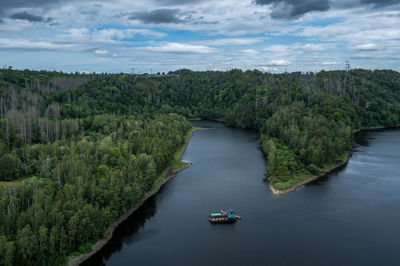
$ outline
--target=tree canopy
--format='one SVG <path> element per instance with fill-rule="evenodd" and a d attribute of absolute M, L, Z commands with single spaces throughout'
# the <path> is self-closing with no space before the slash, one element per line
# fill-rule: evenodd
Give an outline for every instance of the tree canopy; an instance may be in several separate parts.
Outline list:
<path fill-rule="evenodd" d="M 0 69 L 0 180 L 9 182 L 0 186 L 0 265 L 64 264 L 66 256 L 75 251 L 86 252 L 92 243 L 102 237 L 110 223 L 137 203 L 147 191 L 151 190 L 158 176 L 171 162 L 174 153 L 184 143 L 184 136 L 191 126 L 185 118 L 209 118 L 222 120 L 227 124 L 239 127 L 256 128 L 260 130 L 260 146 L 267 156 L 267 174 L 272 185 L 279 189 L 285 189 L 312 175 L 318 174 L 325 168 L 342 161 L 352 142 L 354 131 L 364 127 L 391 126 L 400 124 L 400 73 L 389 70 L 361 70 L 302 73 L 269 74 L 258 71 L 243 71 L 236 69 L 226 72 L 195 72 L 188 70 L 171 72 L 166 75 L 92 74 L 68 74 L 56 72 Z"/>

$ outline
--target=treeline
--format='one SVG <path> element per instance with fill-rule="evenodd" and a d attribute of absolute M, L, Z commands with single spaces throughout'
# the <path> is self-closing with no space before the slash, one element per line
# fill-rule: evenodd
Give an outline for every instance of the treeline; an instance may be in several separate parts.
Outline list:
<path fill-rule="evenodd" d="M 31 176 L 21 182 L 0 186 L 0 265 L 57 265 L 65 263 L 65 256 L 76 250 L 83 252 L 87 251 L 91 244 L 102 236 L 110 223 L 135 205 L 147 191 L 151 190 L 156 179 L 168 165 L 174 152 L 182 145 L 185 134 L 191 126 L 183 117 L 171 114 L 151 117 L 128 117 L 108 115 L 102 115 L 80 120 L 78 124 L 83 127 L 71 138 L 65 138 L 49 143 L 25 144 L 4 155 L 15 161 L 24 160 L 13 164 L 17 168 L 10 169 L 11 165 L 2 165 L 2 171 L 15 172 L 23 176 Z M 1 163 L 6 162 L 2 158 Z"/>
<path fill-rule="evenodd" d="M 345 159 L 345 152 L 351 148 L 350 143 L 352 139 L 352 127 L 341 120 L 337 121 L 327 119 L 326 117 L 307 108 L 303 102 L 297 102 L 284 109 L 276 112 L 273 116 L 269 118 L 266 124 L 262 129 L 260 139 L 263 151 L 267 154 L 269 179 L 272 185 L 277 189 L 284 190 L 296 184 L 313 175 L 319 174 L 321 170 L 335 164 L 339 163 Z"/>
<path fill-rule="evenodd" d="M 400 124 L 400 73 L 389 70 L 379 70 L 373 71 L 356 69 L 349 71 L 336 71 L 313 73 L 297 73 L 271 74 L 254 71 L 233 70 L 226 72 L 194 72 L 187 70 L 172 72 L 167 75 L 102 75 L 73 90 L 50 94 L 49 101 L 61 103 L 60 113 L 62 117 L 85 117 L 92 114 L 109 113 L 123 114 L 128 113 L 177 113 L 187 117 L 222 119 L 228 124 L 241 127 L 261 128 L 260 140 L 262 148 L 268 157 L 268 175 L 273 187 L 284 189 L 343 160 L 352 140 L 354 130 L 364 127 L 387 126 Z"/>
<path fill-rule="evenodd" d="M 38 139 L 45 137 L 52 141 L 59 139 L 61 136 L 69 135 L 70 131 L 74 131 L 75 124 L 70 121 L 64 120 L 63 122 L 59 121 L 60 105 L 56 102 L 48 103 L 47 98 L 50 93 L 59 92 L 73 89 L 85 83 L 94 78 L 94 75 L 67 74 L 58 72 L 34 71 L 25 70 L 23 71 L 8 69 L 0 69 L 0 117 L 1 121 L 0 130 L 1 137 L 6 140 L 7 146 L 14 147 L 13 141 L 27 143 L 38 142 Z"/>
<path fill-rule="evenodd" d="M 316 174 L 341 159 L 350 145 L 353 131 L 362 127 L 399 125 L 400 108 L 399 73 L 391 70 L 381 70 L 371 71 L 358 69 L 349 71 L 336 71 L 313 73 L 298 73 L 270 74 L 257 71 L 243 71 L 235 69 L 227 72 L 194 72 L 187 70 L 171 72 L 166 75 L 146 75 L 106 74 L 90 76 L 87 82 L 76 88 L 62 91 L 56 90 L 42 96 L 38 116 L 42 117 L 34 125 L 30 125 L 31 118 L 23 123 L 23 119 L 7 119 L 18 124 L 16 131 L 23 135 L 24 141 L 36 138 L 55 140 L 75 129 L 73 123 L 60 127 L 61 122 L 72 118 L 79 119 L 106 113 L 122 115 L 131 114 L 177 113 L 186 117 L 223 119 L 227 124 L 242 127 L 261 128 L 260 142 L 265 152 L 269 153 L 267 141 L 274 141 L 276 147 L 285 155 L 288 148 L 297 166 L 287 166 L 290 156 L 283 156 L 278 160 L 268 162 L 268 175 L 273 185 L 282 189 L 295 183 L 294 177 Z M 6 128 L 7 123 L 2 123 L 4 132 Z M 27 114 L 36 112 L 23 112 Z M 275 165 L 278 161 L 281 165 Z"/>

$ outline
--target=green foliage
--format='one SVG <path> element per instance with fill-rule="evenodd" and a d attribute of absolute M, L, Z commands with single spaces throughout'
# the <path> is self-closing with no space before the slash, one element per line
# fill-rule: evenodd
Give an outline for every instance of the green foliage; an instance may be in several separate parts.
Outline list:
<path fill-rule="evenodd" d="M 172 158 L 172 154 L 183 144 L 184 136 L 191 126 L 184 118 L 175 114 L 157 115 L 150 118 L 113 116 L 114 125 L 109 127 L 110 132 L 101 131 L 97 126 L 92 124 L 82 130 L 78 138 L 64 139 L 50 143 L 26 145 L 22 152 L 28 167 L 34 176 L 17 183 L 0 187 L 0 240 L 1 244 L 0 253 L 1 265 L 64 264 L 65 256 L 76 250 L 82 253 L 89 251 L 92 243 L 102 237 L 110 223 L 135 205 L 147 191 L 151 190 L 158 176 Z M 12 174 L 19 159 L 15 151 L 4 155 L 0 162 L 8 166 L 13 165 Z M 2 168 L 0 163 L 0 169 L 5 173 L 7 167 Z M 22 164 L 19 160 L 19 168 L 23 169 Z M 132 135 L 133 127 L 136 133 Z"/>
<path fill-rule="evenodd" d="M 190 125 L 183 116 L 190 118 L 208 118 L 222 120 L 230 126 L 260 128 L 260 145 L 267 156 L 269 180 L 275 188 L 284 190 L 344 160 L 355 130 L 366 127 L 399 125 L 400 121 L 400 73 L 389 70 L 360 70 L 311 73 L 270 74 L 257 71 L 243 71 L 236 69 L 226 72 L 194 72 L 187 70 L 171 72 L 167 75 L 138 75 L 110 74 L 86 75 L 24 70 L 0 69 L 0 181 L 13 180 L 6 185 L 0 185 L 0 265 L 56 265 L 65 264 L 67 256 L 75 251 L 85 252 L 89 250 L 89 244 L 101 238 L 111 222 L 138 202 L 150 190 L 165 179 L 161 174 L 166 167 L 179 168 L 185 166 L 179 159 L 182 150 L 178 150 L 190 136 Z"/>
<path fill-rule="evenodd" d="M 336 162 L 337 157 L 342 155 L 350 148 L 349 144 L 352 137 L 351 120 L 347 121 L 351 125 L 346 125 L 342 119 L 328 119 L 324 116 L 309 109 L 302 103 L 296 102 L 286 108 L 275 113 L 267 120 L 266 124 L 261 131 L 261 140 L 263 151 L 268 155 L 268 174 L 273 185 L 277 182 L 291 184 L 294 176 L 307 176 L 319 174 L 321 170 L 326 164 L 330 165 Z M 331 105 L 325 101 L 326 109 Z"/>
<path fill-rule="evenodd" d="M 20 160 L 15 151 L 14 152 L 8 153 L 3 154 L 0 159 L 0 180 L 4 180 L 9 181 L 14 180 L 24 175 L 24 166 L 22 162 Z"/>
<path fill-rule="evenodd" d="M 14 242 L 12 241 L 7 241 L 7 239 L 4 235 L 0 235 L 0 265 L 10 266 L 13 265 L 13 262 L 15 250 Z"/>
<path fill-rule="evenodd" d="M 81 254 L 88 253 L 92 251 L 92 244 L 90 243 L 86 243 L 82 245 L 78 248 L 78 250 Z"/>
<path fill-rule="evenodd" d="M 170 165 L 171 169 L 176 170 L 184 167 L 188 165 L 188 162 L 182 162 L 181 159 L 182 155 L 184 152 L 186 148 L 186 146 L 181 146 L 175 153 L 171 162 L 170 161 Z M 184 137 L 184 143 L 188 143 L 192 135 L 195 131 L 201 129 L 197 127 L 193 127 L 188 131 Z"/>

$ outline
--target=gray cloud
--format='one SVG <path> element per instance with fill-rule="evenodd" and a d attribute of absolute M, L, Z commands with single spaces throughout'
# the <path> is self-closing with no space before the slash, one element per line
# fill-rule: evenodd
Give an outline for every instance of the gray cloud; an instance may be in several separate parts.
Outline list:
<path fill-rule="evenodd" d="M 34 15 L 29 13 L 25 11 L 23 12 L 16 13 L 10 16 L 10 18 L 16 20 L 16 19 L 29 21 L 30 22 L 43 22 L 44 20 L 45 19 L 41 16 Z"/>
<path fill-rule="evenodd" d="M 291 19 L 295 18 L 300 17 L 305 14 L 314 11 L 326 11 L 330 9 L 330 0 L 305 0 L 301 1 L 297 0 L 255 0 L 256 4 L 261 5 L 272 5 L 273 9 L 270 16 L 274 19 Z"/>
<path fill-rule="evenodd" d="M 4 10 L 12 8 L 32 7 L 40 7 L 53 4 L 57 4 L 57 3 L 65 1 L 66 3 L 66 0 L 0 0 L 0 7 Z"/>
<path fill-rule="evenodd" d="M 384 56 L 377 54 L 378 55 L 364 54 L 357 54 L 359 55 L 354 55 L 349 58 L 352 59 L 356 59 L 373 60 L 392 60 L 396 61 L 400 60 L 400 57 L 398 56 L 392 55 L 386 56 L 388 55 L 382 55 Z"/>
<path fill-rule="evenodd" d="M 10 18 L 14 20 L 25 20 L 31 22 L 42 22 L 47 23 L 51 26 L 59 25 L 59 23 L 51 18 L 50 17 L 46 18 L 32 14 L 29 13 L 25 11 L 23 12 L 21 12 L 13 14 L 8 18 Z"/>
<path fill-rule="evenodd" d="M 157 2 L 159 2 L 163 4 L 172 5 L 182 5 L 189 4 L 197 2 L 201 2 L 205 0 L 157 0 Z"/>
<path fill-rule="evenodd" d="M 186 19 L 182 19 L 178 17 L 180 10 L 178 9 L 157 9 L 152 11 L 146 12 L 147 11 L 139 12 L 132 12 L 128 18 L 132 20 L 138 20 L 146 24 L 150 24 L 171 23 L 185 23 L 189 21 Z"/>
<path fill-rule="evenodd" d="M 361 0 L 361 3 L 364 4 L 369 4 L 373 5 L 374 8 L 378 8 L 385 7 L 398 4 L 400 3 L 400 0 Z"/>
<path fill-rule="evenodd" d="M 64 2 L 70 3 L 76 0 L 0 0 L 0 25 L 3 21 L 2 18 L 6 17 L 7 11 L 17 8 L 44 8 L 49 7 L 56 6 Z M 26 20 L 32 22 L 45 22 L 50 24 L 51 26 L 58 25 L 58 22 L 56 22 L 51 18 L 47 18 L 47 19 L 43 17 L 30 14 L 26 12 L 21 12 L 12 14 L 9 18 L 13 19 L 17 19 Z"/>
<path fill-rule="evenodd" d="M 331 8 L 336 9 L 348 9 L 355 8 L 360 6 L 360 0 L 351 1 L 349 0 L 334 0 L 330 2 L 331 4 Z"/>

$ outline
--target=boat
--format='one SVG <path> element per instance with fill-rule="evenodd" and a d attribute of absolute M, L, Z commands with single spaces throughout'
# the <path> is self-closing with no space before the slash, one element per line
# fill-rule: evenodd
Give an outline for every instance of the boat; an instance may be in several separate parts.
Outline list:
<path fill-rule="evenodd" d="M 236 222 L 236 221 L 241 219 L 242 218 L 238 215 L 234 214 L 234 210 L 232 209 L 228 209 L 230 210 L 222 210 L 219 212 L 211 213 L 208 218 L 211 223 L 231 223 Z"/>

